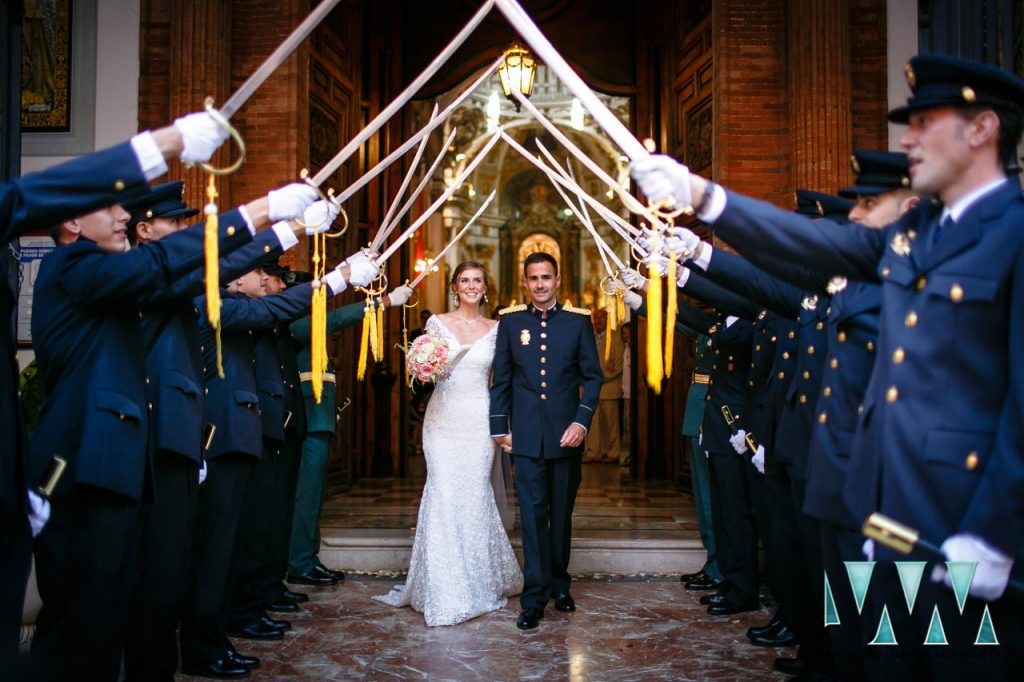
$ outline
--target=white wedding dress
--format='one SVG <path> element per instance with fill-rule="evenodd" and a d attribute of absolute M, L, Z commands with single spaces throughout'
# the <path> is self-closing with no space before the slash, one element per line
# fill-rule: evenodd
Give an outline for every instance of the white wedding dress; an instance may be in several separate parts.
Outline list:
<path fill-rule="evenodd" d="M 462 353 L 449 377 L 438 381 L 424 416 L 423 441 L 427 472 L 406 583 L 375 599 L 396 607 L 411 605 L 413 609 L 424 614 L 426 626 L 453 625 L 504 607 L 508 597 L 522 592 L 523 577 L 496 505 L 491 479 L 496 447 L 489 433 L 489 376 L 495 350 L 497 324 L 474 343 L 464 347 L 435 315 L 425 325 L 425 331 L 448 341 L 452 359 Z"/>

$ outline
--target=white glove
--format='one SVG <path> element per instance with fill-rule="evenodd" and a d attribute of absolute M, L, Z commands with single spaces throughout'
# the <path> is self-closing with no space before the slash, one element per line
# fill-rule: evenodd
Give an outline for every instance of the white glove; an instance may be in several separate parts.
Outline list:
<path fill-rule="evenodd" d="M 869 538 L 862 544 L 862 553 L 868 561 L 875 561 L 875 544 L 873 539 Z"/>
<path fill-rule="evenodd" d="M 50 518 L 51 509 L 49 500 L 45 499 L 33 490 L 28 490 L 29 510 L 28 518 L 30 525 L 33 539 L 38 536 Z"/>
<path fill-rule="evenodd" d="M 403 305 L 409 301 L 413 293 L 411 288 L 405 284 L 397 287 L 387 294 L 388 299 L 391 306 L 399 306 Z"/>
<path fill-rule="evenodd" d="M 201 466 L 198 472 L 198 484 L 201 485 L 203 484 L 207 477 L 208 473 L 207 463 L 204 458 L 201 463 Z"/>
<path fill-rule="evenodd" d="M 689 174 L 689 169 L 685 166 L 664 155 L 651 155 L 633 163 L 631 167 L 631 175 L 645 195 L 653 201 L 658 202 L 670 196 L 675 198 L 675 207 L 680 208 L 690 207 L 692 203 Z"/>
<path fill-rule="evenodd" d="M 698 440 L 698 445 L 702 446 L 703 444 L 703 432 L 702 429 L 699 433 Z"/>
<path fill-rule="evenodd" d="M 971 596 L 987 601 L 994 601 L 1001 597 L 1007 586 L 1014 560 L 998 550 L 979 537 L 968 534 L 956 534 L 946 539 L 941 546 L 941 550 L 948 560 L 977 562 L 969 592 Z M 953 587 L 948 573 L 942 566 L 937 566 L 931 575 L 934 582 L 943 581 L 947 587 Z"/>
<path fill-rule="evenodd" d="M 307 236 L 318 234 L 328 231 L 339 213 L 339 207 L 333 203 L 323 200 L 319 200 L 305 209 L 303 216 L 303 222 L 306 226 L 305 230 Z"/>
<path fill-rule="evenodd" d="M 643 303 L 643 299 L 641 295 L 634 291 L 628 290 L 623 292 L 622 298 L 624 303 L 632 310 L 635 311 L 639 309 Z"/>
<path fill-rule="evenodd" d="M 668 230 L 669 234 L 664 241 L 666 251 L 672 253 L 688 258 L 694 254 L 701 241 L 697 235 L 687 228 L 683 227 L 673 227 Z"/>
<path fill-rule="evenodd" d="M 636 270 L 631 268 L 625 268 L 620 273 L 622 281 L 626 286 L 633 290 L 638 290 L 642 291 L 646 289 L 647 283 L 647 279 Z"/>
<path fill-rule="evenodd" d="M 744 429 L 739 429 L 736 433 L 731 436 L 729 440 L 736 453 L 741 455 L 748 449 L 745 442 L 746 432 Z"/>
<path fill-rule="evenodd" d="M 228 130 L 220 125 L 206 112 L 198 112 L 176 119 L 173 124 L 181 136 L 183 143 L 183 150 L 179 158 L 184 162 L 195 163 L 208 161 L 229 135 Z"/>
<path fill-rule="evenodd" d="M 352 285 L 365 287 L 378 277 L 379 273 L 379 269 L 373 260 L 363 252 L 360 251 L 346 259 L 350 272 L 348 283 Z"/>
<path fill-rule="evenodd" d="M 765 453 L 764 446 L 759 444 L 755 454 L 752 458 L 752 463 L 760 474 L 764 475 L 765 457 Z"/>
<path fill-rule="evenodd" d="M 312 187 L 304 183 L 291 183 L 277 190 L 270 191 L 267 196 L 269 216 L 270 221 L 275 222 L 303 217 L 306 209 L 317 200 L 318 195 Z"/>

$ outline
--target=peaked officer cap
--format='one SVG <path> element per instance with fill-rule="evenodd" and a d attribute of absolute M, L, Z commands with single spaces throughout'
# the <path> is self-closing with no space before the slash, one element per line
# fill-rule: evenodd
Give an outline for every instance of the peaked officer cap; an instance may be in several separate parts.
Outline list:
<path fill-rule="evenodd" d="M 799 214 L 817 218 L 826 217 L 835 221 L 846 222 L 848 214 L 853 207 L 853 203 L 846 199 L 824 193 L 798 188 L 795 192 L 797 206 L 795 210 Z"/>
<path fill-rule="evenodd" d="M 127 226 L 133 230 L 138 223 L 160 217 L 167 218 L 192 217 L 199 213 L 198 209 L 190 208 L 183 202 L 184 181 L 173 181 L 152 186 L 148 193 L 125 201 L 122 206 L 131 216 Z"/>
<path fill-rule="evenodd" d="M 907 154 L 898 152 L 855 150 L 851 158 L 851 165 L 856 175 L 855 185 L 839 191 L 840 197 L 853 198 L 860 196 L 872 196 L 910 187 L 909 172 Z"/>
<path fill-rule="evenodd" d="M 942 106 L 952 106 L 956 107 L 1005 105 L 1019 107 L 1024 103 L 1024 81 L 1008 72 L 990 65 L 958 58 L 944 54 L 936 53 L 916 56 L 904 67 L 906 78 L 913 93 L 905 105 L 891 110 L 888 114 L 889 121 L 906 124 L 912 111 Z"/>

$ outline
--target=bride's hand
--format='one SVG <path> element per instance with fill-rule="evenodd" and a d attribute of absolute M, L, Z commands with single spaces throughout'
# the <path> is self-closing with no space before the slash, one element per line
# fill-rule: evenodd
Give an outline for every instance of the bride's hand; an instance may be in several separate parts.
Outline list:
<path fill-rule="evenodd" d="M 501 446 L 503 450 L 507 452 L 511 452 L 512 446 L 512 442 L 511 435 L 509 434 L 507 435 L 494 437 L 495 442 Z"/>
<path fill-rule="evenodd" d="M 586 431 L 583 426 L 574 422 L 565 430 L 560 440 L 561 447 L 576 447 L 583 443 L 586 433 Z"/>

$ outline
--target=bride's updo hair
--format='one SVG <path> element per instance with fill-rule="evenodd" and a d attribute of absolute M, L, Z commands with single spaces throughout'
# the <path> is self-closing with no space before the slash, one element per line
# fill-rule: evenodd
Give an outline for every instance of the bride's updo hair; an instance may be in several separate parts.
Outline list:
<path fill-rule="evenodd" d="M 450 286 L 454 294 L 456 285 L 462 273 L 467 270 L 478 269 L 484 274 L 485 288 L 487 285 L 487 273 L 484 265 L 476 261 L 469 260 L 459 263 L 454 270 L 450 282 Z"/>

